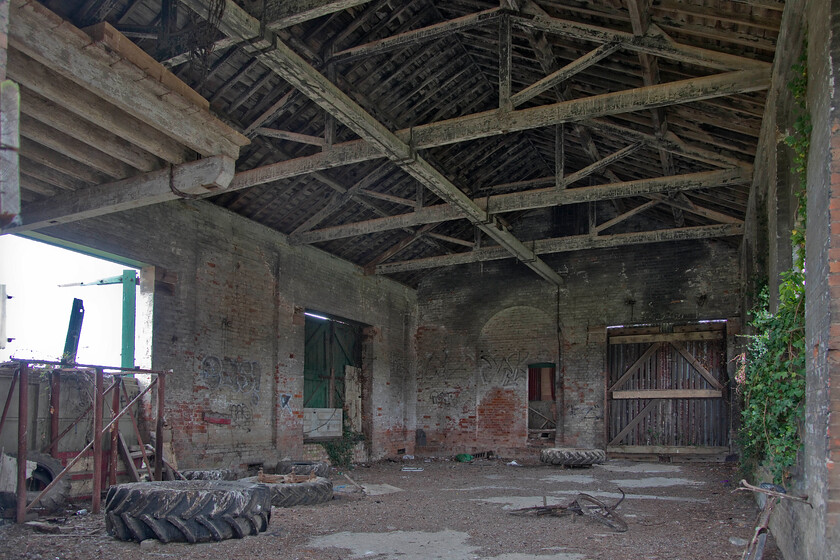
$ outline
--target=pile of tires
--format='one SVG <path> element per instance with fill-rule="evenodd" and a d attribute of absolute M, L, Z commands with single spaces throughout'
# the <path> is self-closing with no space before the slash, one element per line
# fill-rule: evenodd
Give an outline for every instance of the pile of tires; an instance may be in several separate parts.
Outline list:
<path fill-rule="evenodd" d="M 255 535 L 267 529 L 271 515 L 271 492 L 266 485 L 249 483 L 242 481 L 189 480 L 185 481 L 162 481 L 131 483 L 111 487 L 106 495 L 105 510 L 106 531 L 119 540 L 140 542 L 147 539 L 156 539 L 162 542 L 184 542 L 193 543 L 215 541 Z"/>
<path fill-rule="evenodd" d="M 545 463 L 558 466 L 590 466 L 594 464 L 601 464 L 605 462 L 606 458 L 604 450 L 598 449 L 574 448 L 546 448 L 541 450 L 540 456 L 540 460 Z"/>

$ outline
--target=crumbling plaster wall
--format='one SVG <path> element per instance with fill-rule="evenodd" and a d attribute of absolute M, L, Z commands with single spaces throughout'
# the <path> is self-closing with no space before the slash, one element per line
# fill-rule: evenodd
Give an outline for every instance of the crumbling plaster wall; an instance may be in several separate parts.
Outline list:
<path fill-rule="evenodd" d="M 557 439 L 558 445 L 605 447 L 604 420 L 607 326 L 720 319 L 737 316 L 739 301 L 738 248 L 721 241 L 695 242 L 691 241 L 572 253 L 545 258 L 565 278 L 559 291 L 520 265 L 509 262 L 480 264 L 443 269 L 424 280 L 418 288 L 417 370 L 417 451 L 426 454 L 492 450 L 498 453 L 516 453 L 527 446 L 527 364 L 551 361 L 559 365 L 557 400 L 560 416 Z"/>
<path fill-rule="evenodd" d="M 368 324 L 364 375 L 368 376 L 375 409 L 366 411 L 368 424 L 372 429 L 369 451 L 374 459 L 406 446 L 406 420 L 412 413 L 404 396 L 413 386 L 413 346 L 410 335 L 416 311 L 415 291 L 384 278 L 365 276 L 361 269 L 311 247 L 290 247 L 283 235 L 206 202 L 179 201 L 106 216 L 51 229 L 43 233 L 153 265 L 157 272 L 154 307 L 153 368 L 175 370 L 167 380 L 166 415 L 180 467 L 237 467 L 260 462 L 271 468 L 278 459 L 303 457 L 303 424 L 304 312 L 312 309 Z"/>

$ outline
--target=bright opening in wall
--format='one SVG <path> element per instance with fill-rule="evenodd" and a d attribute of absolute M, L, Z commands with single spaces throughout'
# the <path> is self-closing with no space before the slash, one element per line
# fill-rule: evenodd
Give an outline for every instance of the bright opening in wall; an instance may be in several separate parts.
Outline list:
<path fill-rule="evenodd" d="M 0 349 L 0 362 L 13 358 L 25 359 L 60 360 L 65 348 L 71 313 L 76 298 L 83 301 L 84 310 L 76 363 L 112 366 L 124 365 L 123 351 L 133 345 L 133 366 L 151 368 L 151 294 L 142 294 L 135 282 L 133 295 L 128 288 L 140 272 L 140 263 L 116 262 L 81 253 L 86 249 L 77 246 L 72 250 L 36 240 L 7 235 L 0 238 L 0 285 L 4 285 L 7 297 L 5 311 L 5 348 Z M 133 315 L 135 327 L 133 341 L 125 334 L 124 323 Z M 129 302 L 132 294 L 135 302 Z"/>

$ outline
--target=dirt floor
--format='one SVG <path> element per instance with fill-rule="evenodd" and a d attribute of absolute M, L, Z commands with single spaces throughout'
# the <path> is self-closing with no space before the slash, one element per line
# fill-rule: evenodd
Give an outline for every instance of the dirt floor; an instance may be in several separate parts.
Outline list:
<path fill-rule="evenodd" d="M 118 541 L 106 534 L 102 515 L 72 515 L 58 519 L 60 534 L 42 534 L 26 526 L 7 525 L 0 527 L 0 559 L 99 559 L 180 558 L 219 560 L 231 558 L 348 560 L 361 558 L 373 560 L 474 559 L 518 560 L 673 559 L 696 560 L 740 558 L 744 542 L 752 536 L 757 510 L 751 495 L 730 492 L 738 484 L 735 466 L 716 464 L 677 464 L 616 461 L 586 469 L 566 469 L 538 464 L 514 466 L 502 460 L 478 460 L 469 464 L 438 460 L 380 463 L 348 471 L 353 480 L 368 489 L 362 494 L 347 478 L 334 471 L 335 499 L 322 505 L 281 509 L 275 507 L 268 530 L 259 536 L 208 544 L 161 544 L 153 540 L 139 544 Z M 617 510 L 627 522 L 628 531 L 621 533 L 588 518 L 573 516 L 521 517 L 510 513 L 516 508 L 569 502 L 582 491 L 613 505 L 620 496 L 619 487 L 628 494 Z M 768 560 L 781 560 L 781 555 L 771 541 L 764 558 Z M 422 468 L 422 471 L 402 471 L 404 467 Z"/>

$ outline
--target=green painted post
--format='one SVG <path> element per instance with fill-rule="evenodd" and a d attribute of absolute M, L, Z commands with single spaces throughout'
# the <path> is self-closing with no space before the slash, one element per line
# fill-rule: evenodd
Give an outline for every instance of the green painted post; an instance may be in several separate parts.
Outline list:
<path fill-rule="evenodd" d="M 133 368 L 135 355 L 135 312 L 136 290 L 137 283 L 135 270 L 124 270 L 122 276 L 123 295 L 122 302 L 122 336 L 121 367 L 126 368 Z"/>

